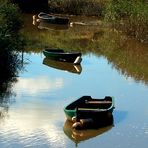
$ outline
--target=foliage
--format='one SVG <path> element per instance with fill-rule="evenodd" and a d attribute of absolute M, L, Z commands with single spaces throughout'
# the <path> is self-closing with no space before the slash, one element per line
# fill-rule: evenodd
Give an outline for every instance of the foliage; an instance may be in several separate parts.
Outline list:
<path fill-rule="evenodd" d="M 49 0 L 49 11 L 55 13 L 63 13 L 79 15 L 92 15 L 104 17 L 107 21 L 111 22 L 112 20 L 113 27 L 115 27 L 120 30 L 124 32 L 128 35 L 133 36 L 142 42 L 147 42 L 148 40 L 148 34 L 147 36 L 148 30 L 148 4 L 147 0 Z"/>
<path fill-rule="evenodd" d="M 104 8 L 105 0 L 49 0 L 49 10 L 52 12 L 64 13 L 80 15 L 92 15 L 101 16 Z"/>
<path fill-rule="evenodd" d="M 0 43 L 1 41 L 0 48 L 1 50 L 8 49 L 8 47 L 10 51 L 13 50 L 14 50 L 19 47 L 20 44 L 19 44 L 22 39 L 20 36 L 19 30 L 21 29 L 22 25 L 21 14 L 18 7 L 17 6 L 10 3 L 9 1 L 5 0 L 0 2 Z"/>
<path fill-rule="evenodd" d="M 126 76 L 127 78 L 131 77 L 138 81 L 144 82 L 147 86 L 148 82 L 148 70 L 147 66 L 148 62 L 148 54 L 147 45 L 139 42 L 133 39 L 128 38 L 124 35 L 122 35 L 117 32 L 111 32 L 108 32 L 100 42 L 101 46 L 101 55 L 104 55 L 112 65 L 115 68 L 122 74 Z"/>
<path fill-rule="evenodd" d="M 5 0 L 1 0 L 0 3 L 0 60 L 0 67 L 1 71 L 0 76 L 0 91 L 5 89 L 7 92 L 8 88 L 7 87 L 9 82 L 14 81 L 14 78 L 11 78 L 17 76 L 19 68 L 20 69 L 21 69 L 19 55 L 17 52 L 17 49 L 22 48 L 23 44 L 23 41 L 20 33 L 19 30 L 21 28 L 22 24 L 20 15 L 19 10 L 17 6 L 10 3 L 9 1 Z"/>
<path fill-rule="evenodd" d="M 106 20 L 115 22 L 116 25 L 115 26 L 120 28 L 122 30 L 128 34 L 133 36 L 137 38 L 143 42 L 147 42 L 148 40 L 147 31 L 148 33 L 148 27 L 147 29 L 148 23 L 148 4 L 146 0 L 112 0 L 107 4 L 106 8 L 105 17 Z"/>

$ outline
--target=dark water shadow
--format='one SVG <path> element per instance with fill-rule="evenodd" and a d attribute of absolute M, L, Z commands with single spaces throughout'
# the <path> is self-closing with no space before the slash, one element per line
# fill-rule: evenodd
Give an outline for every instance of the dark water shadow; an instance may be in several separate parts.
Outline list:
<path fill-rule="evenodd" d="M 47 59 L 49 58 L 44 58 L 43 60 L 43 64 L 50 67 L 64 71 L 71 72 L 69 73 L 81 74 L 82 70 L 82 66 L 80 65 L 75 65 L 72 63 L 64 62 L 53 60 Z"/>
<path fill-rule="evenodd" d="M 127 118 L 128 112 L 124 111 L 116 110 L 114 112 L 114 122 L 116 125 L 121 122 Z"/>
<path fill-rule="evenodd" d="M 15 55 L 13 52 L 6 52 L 8 51 L 3 49 L 1 52 L 0 59 L 0 70 L 1 68 L 0 77 L 0 122 L 4 120 L 7 116 L 8 118 L 8 113 L 10 105 L 14 103 L 15 101 L 14 97 L 16 96 L 15 92 L 13 90 L 13 86 L 16 82 L 17 84 L 19 72 L 24 68 L 22 64 L 20 56 L 16 53 Z"/>
<path fill-rule="evenodd" d="M 12 96 L 15 96 L 15 94 L 12 90 L 13 84 L 17 82 L 17 77 L 12 76 L 12 74 L 9 66 L 9 70 L 6 64 L 4 69 L 1 69 L 0 80 L 0 122 L 3 122 L 6 117 L 8 117 L 8 113 L 10 105 L 15 101 L 12 98 L 11 100 Z"/>
<path fill-rule="evenodd" d="M 69 25 L 64 25 L 52 24 L 45 22 L 41 22 L 43 21 L 39 22 L 37 27 L 39 28 L 37 29 L 48 30 L 67 30 L 69 27 Z"/>
<path fill-rule="evenodd" d="M 112 123 L 108 124 L 108 125 L 106 124 L 105 126 L 101 126 L 97 128 L 92 128 L 80 130 L 77 130 L 72 128 L 73 122 L 72 122 L 68 120 L 67 119 L 64 125 L 63 130 L 66 136 L 73 141 L 76 145 L 77 148 L 78 144 L 79 143 L 83 141 L 87 140 L 91 138 L 93 138 L 107 132 L 112 129 L 113 126 L 114 128 L 114 120 L 112 117 Z"/>

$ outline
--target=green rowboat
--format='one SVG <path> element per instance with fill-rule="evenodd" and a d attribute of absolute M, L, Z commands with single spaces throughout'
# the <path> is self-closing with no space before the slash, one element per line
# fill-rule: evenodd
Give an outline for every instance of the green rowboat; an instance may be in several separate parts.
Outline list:
<path fill-rule="evenodd" d="M 50 59 L 58 61 L 67 62 L 75 64 L 80 64 L 81 60 L 82 62 L 81 53 L 79 52 L 66 52 L 62 49 L 46 48 L 48 49 L 44 49 L 43 52 L 43 53 L 45 56 L 46 57 Z"/>
<path fill-rule="evenodd" d="M 65 24 L 69 24 L 69 18 L 63 17 L 58 16 L 49 14 L 42 12 L 41 11 L 38 15 L 39 20 L 42 21 L 43 21 L 54 24 L 61 24 L 61 25 Z"/>
<path fill-rule="evenodd" d="M 103 118 L 107 116 L 112 114 L 114 108 L 114 101 L 113 97 L 107 96 L 103 99 L 95 99 L 90 96 L 84 96 L 71 103 L 64 108 L 65 116 L 66 114 L 67 119 L 72 121 L 72 118 L 75 117 L 80 119 L 89 118 L 97 119 L 99 118 Z"/>

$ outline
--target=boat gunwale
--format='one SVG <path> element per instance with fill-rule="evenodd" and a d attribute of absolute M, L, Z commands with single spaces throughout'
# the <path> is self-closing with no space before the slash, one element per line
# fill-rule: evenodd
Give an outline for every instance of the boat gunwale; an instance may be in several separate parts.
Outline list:
<path fill-rule="evenodd" d="M 43 13 L 45 12 L 41 12 L 38 14 L 38 18 L 41 19 L 47 20 L 50 19 L 57 20 L 55 19 L 68 20 L 69 22 L 69 18 L 65 17 L 57 16 L 53 14 Z"/>
<path fill-rule="evenodd" d="M 57 55 L 55 54 L 68 55 L 75 55 L 79 56 L 83 55 L 79 52 L 64 52 L 64 50 L 60 49 L 45 49 L 42 51 L 50 54 L 54 54 Z M 58 50 L 59 50 L 59 51 L 58 52 Z"/>
<path fill-rule="evenodd" d="M 96 111 L 101 112 L 106 112 L 111 110 L 115 108 L 114 101 L 114 97 L 109 96 L 111 99 L 111 106 L 109 108 L 105 109 L 101 109 L 97 108 L 99 109 L 95 109 L 95 113 Z M 82 97 L 78 99 L 67 105 L 64 109 L 65 112 L 71 112 L 75 113 L 77 108 L 73 109 L 67 109 L 69 106 L 75 103 L 82 98 Z M 91 96 L 82 96 L 85 97 L 90 97 L 91 99 Z M 102 101 L 106 99 L 104 98 L 105 99 L 100 99 L 98 100 L 102 100 Z M 107 96 L 106 95 L 106 97 L 107 97 Z M 84 98 L 84 100 L 85 100 L 85 99 Z M 88 109 L 89 111 L 89 108 Z"/>

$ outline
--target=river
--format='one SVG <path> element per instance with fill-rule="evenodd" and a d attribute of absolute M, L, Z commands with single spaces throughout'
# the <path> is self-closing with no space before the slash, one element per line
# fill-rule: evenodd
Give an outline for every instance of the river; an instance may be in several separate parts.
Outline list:
<path fill-rule="evenodd" d="M 25 147 L 52 148 L 72 148 L 76 147 L 83 148 L 91 147 L 96 148 L 100 147 L 103 148 L 138 148 L 142 146 L 142 148 L 147 148 L 148 126 L 148 66 L 148 46 L 124 35 L 116 30 L 111 30 L 107 24 L 104 28 L 101 21 L 96 20 L 94 17 L 90 18 L 82 17 L 82 18 L 71 16 L 71 21 L 77 23 L 71 23 L 73 26 L 53 26 L 55 25 L 42 26 L 32 25 L 32 15 L 26 14 L 24 16 L 25 24 L 22 33 L 24 33 L 29 40 L 28 45 L 20 54 L 23 54 L 23 63 L 24 69 L 19 74 L 16 81 L 11 85 L 11 95 L 6 96 L 5 99 L 0 102 L 0 142 L 1 148 L 21 148 Z M 115 99 L 115 108 L 113 112 L 113 124 L 106 127 L 90 130 L 72 131 L 70 127 L 70 123 L 67 122 L 63 109 L 66 105 L 84 95 L 88 95 L 97 98 L 103 98 L 106 96 L 113 96 Z M 60 66 L 55 69 L 50 62 L 48 64 L 44 63 L 45 58 L 42 52 L 43 47 L 55 47 L 78 51 L 82 51 L 82 61 L 80 67 L 74 67 L 70 64 L 69 69 Z M 70 71 L 71 67 L 75 70 Z"/>

